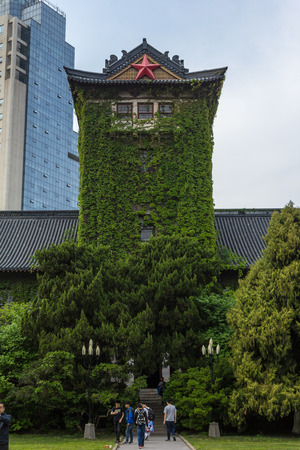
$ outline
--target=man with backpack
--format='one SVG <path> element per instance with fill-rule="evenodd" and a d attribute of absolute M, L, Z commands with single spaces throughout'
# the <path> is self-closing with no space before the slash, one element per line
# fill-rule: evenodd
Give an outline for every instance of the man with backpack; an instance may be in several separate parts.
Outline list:
<path fill-rule="evenodd" d="M 154 418 L 155 420 L 155 415 L 151 407 L 147 406 L 148 405 L 144 402 L 140 404 L 142 405 L 142 406 L 147 415 L 147 421 L 145 429 L 145 440 L 149 439 L 150 433 L 154 431 L 153 422 Z"/>
<path fill-rule="evenodd" d="M 148 407 L 146 403 L 141 403 L 142 406 L 146 412 L 148 421 L 153 421 L 155 419 L 155 415 L 151 407 Z"/>
<path fill-rule="evenodd" d="M 136 422 L 137 428 L 137 432 L 139 450 L 140 449 L 144 447 L 145 429 L 146 424 L 148 421 L 147 413 L 140 403 L 138 406 L 136 410 L 135 409 L 134 420 L 135 424 Z"/>

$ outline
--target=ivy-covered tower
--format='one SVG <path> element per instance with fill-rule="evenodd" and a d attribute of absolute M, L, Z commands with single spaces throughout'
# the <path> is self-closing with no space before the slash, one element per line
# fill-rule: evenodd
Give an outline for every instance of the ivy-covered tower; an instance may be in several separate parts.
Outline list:
<path fill-rule="evenodd" d="M 212 191 L 212 161 L 213 139 L 212 127 L 225 74 L 226 68 L 189 73 L 177 55 L 170 58 L 168 52 L 162 53 L 154 48 L 144 39 L 142 44 L 129 52 L 123 51 L 120 60 L 114 54 L 107 60 L 102 73 L 93 73 L 66 68 L 74 100 L 79 126 L 80 190 L 80 213 L 79 236 L 80 242 L 110 244 L 114 250 L 130 251 L 140 240 L 147 240 L 151 235 L 172 234 L 195 237 L 211 245 L 215 245 L 214 215 Z"/>

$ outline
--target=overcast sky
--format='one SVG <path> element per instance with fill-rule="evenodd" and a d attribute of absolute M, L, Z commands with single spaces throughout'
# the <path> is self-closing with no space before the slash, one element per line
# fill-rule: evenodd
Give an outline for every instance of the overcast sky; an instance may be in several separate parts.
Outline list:
<path fill-rule="evenodd" d="M 99 0 L 57 0 L 56 4 L 67 16 L 67 41 L 75 47 L 75 68 L 100 73 L 111 53 L 122 57 L 121 49 L 129 51 L 139 45 L 145 37 L 149 43 L 161 52 L 170 51 L 170 57 L 176 54 L 185 61 L 185 67 L 193 71 L 229 66 L 227 73 L 214 126 L 215 144 L 213 162 L 214 200 L 216 208 L 281 208 L 291 200 L 300 207 L 300 24 L 300 0 L 154 0 L 150 1 L 124 0 L 103 1 Z"/>

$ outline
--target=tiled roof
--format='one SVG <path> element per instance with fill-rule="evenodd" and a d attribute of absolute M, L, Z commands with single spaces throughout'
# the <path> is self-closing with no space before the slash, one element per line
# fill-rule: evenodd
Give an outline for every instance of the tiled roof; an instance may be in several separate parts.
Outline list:
<path fill-rule="evenodd" d="M 30 258 L 37 249 L 49 248 L 52 243 L 58 244 L 63 241 L 67 233 L 74 238 L 77 234 L 78 228 L 78 211 L 19 211 L 15 212 L 9 211 L 0 211 L 0 272 L 22 272 L 30 270 L 31 264 Z M 220 246 L 224 246 L 246 259 L 248 266 L 254 263 L 260 256 L 265 246 L 262 236 L 266 235 L 269 223 L 273 210 L 215 210 L 215 225 L 219 233 L 218 241 Z"/>
<path fill-rule="evenodd" d="M 227 67 L 223 67 L 221 68 L 206 70 L 204 70 L 195 72 L 187 73 L 185 79 L 188 80 L 213 81 L 211 80 L 223 79 L 225 74 L 227 70 Z"/>
<path fill-rule="evenodd" d="M 0 271 L 6 271 L 21 272 L 30 270 L 31 265 L 30 258 L 37 249 L 49 248 L 52 243 L 57 244 L 61 243 L 68 232 L 72 237 L 77 235 L 78 225 L 78 211 L 49 211 L 45 212 L 35 211 L 29 212 L 25 211 L 9 212 L 0 211 Z"/>
<path fill-rule="evenodd" d="M 171 59 L 169 56 L 169 51 L 161 52 L 152 46 L 148 43 L 145 37 L 140 45 L 129 51 L 122 50 L 122 56 L 120 59 L 115 55 L 110 55 L 110 59 L 105 61 L 105 68 L 103 69 L 103 73 L 107 74 L 108 77 L 115 75 L 132 63 L 134 63 L 136 59 L 146 54 L 151 57 L 158 63 L 162 65 L 172 72 L 183 78 L 186 73 L 190 70 L 184 67 L 184 61 L 180 59 L 178 55 L 174 55 Z"/>
<path fill-rule="evenodd" d="M 67 68 L 65 67 L 68 77 L 69 82 L 75 82 L 83 84 L 91 84 L 120 85 L 138 85 L 142 84 L 149 85 L 149 79 L 132 80 L 108 79 L 106 75 L 101 73 L 96 73 Z M 186 74 L 184 79 L 163 79 L 151 80 L 151 83 L 158 84 L 171 84 L 186 83 L 194 80 L 206 82 L 223 79 L 226 71 L 227 67 L 209 70 L 205 70 Z"/>
<path fill-rule="evenodd" d="M 215 227 L 218 232 L 218 244 L 229 249 L 246 260 L 248 267 L 259 259 L 262 255 L 262 251 L 265 247 L 263 237 L 266 236 L 271 216 L 274 211 L 274 209 L 270 210 L 215 210 Z"/>
<path fill-rule="evenodd" d="M 105 67 L 102 73 L 89 72 L 65 67 L 69 82 L 72 84 L 76 83 L 83 84 L 128 85 L 138 85 L 149 84 L 150 79 L 140 79 L 138 80 L 110 79 L 127 68 L 139 58 L 146 54 L 151 57 L 159 64 L 180 78 L 181 79 L 159 79 L 151 80 L 151 83 L 158 84 L 174 84 L 190 82 L 192 80 L 207 82 L 215 80 L 222 80 L 228 67 L 200 71 L 189 73 L 189 69 L 184 67 L 184 61 L 180 59 L 178 55 L 174 55 L 171 59 L 168 51 L 163 53 L 156 49 L 148 43 L 145 37 L 141 44 L 130 51 L 121 50 L 123 54 L 120 59 L 115 55 L 110 55 L 110 59 L 105 61 Z"/>

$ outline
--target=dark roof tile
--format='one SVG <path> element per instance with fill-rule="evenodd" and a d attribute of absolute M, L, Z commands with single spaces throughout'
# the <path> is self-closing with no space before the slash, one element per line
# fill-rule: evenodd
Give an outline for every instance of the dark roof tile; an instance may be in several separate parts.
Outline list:
<path fill-rule="evenodd" d="M 78 211 L 57 211 L 44 213 L 42 212 L 27 212 L 23 211 L 17 212 L 6 212 L 0 211 L 0 271 L 26 271 L 30 270 L 32 264 L 30 259 L 37 249 L 49 248 L 51 244 L 58 244 L 62 242 L 69 229 L 72 236 L 76 237 L 78 228 Z"/>
<path fill-rule="evenodd" d="M 37 249 L 49 248 L 51 244 L 60 244 L 68 231 L 71 237 L 76 237 L 78 230 L 78 211 L 0 211 L 0 271 L 5 272 L 9 271 L 18 272 L 30 271 L 32 263 L 30 259 Z M 248 267 L 261 257 L 265 245 L 262 237 L 266 235 L 273 210 L 215 210 L 215 226 L 218 233 L 218 244 L 227 248 L 245 259 Z"/>

